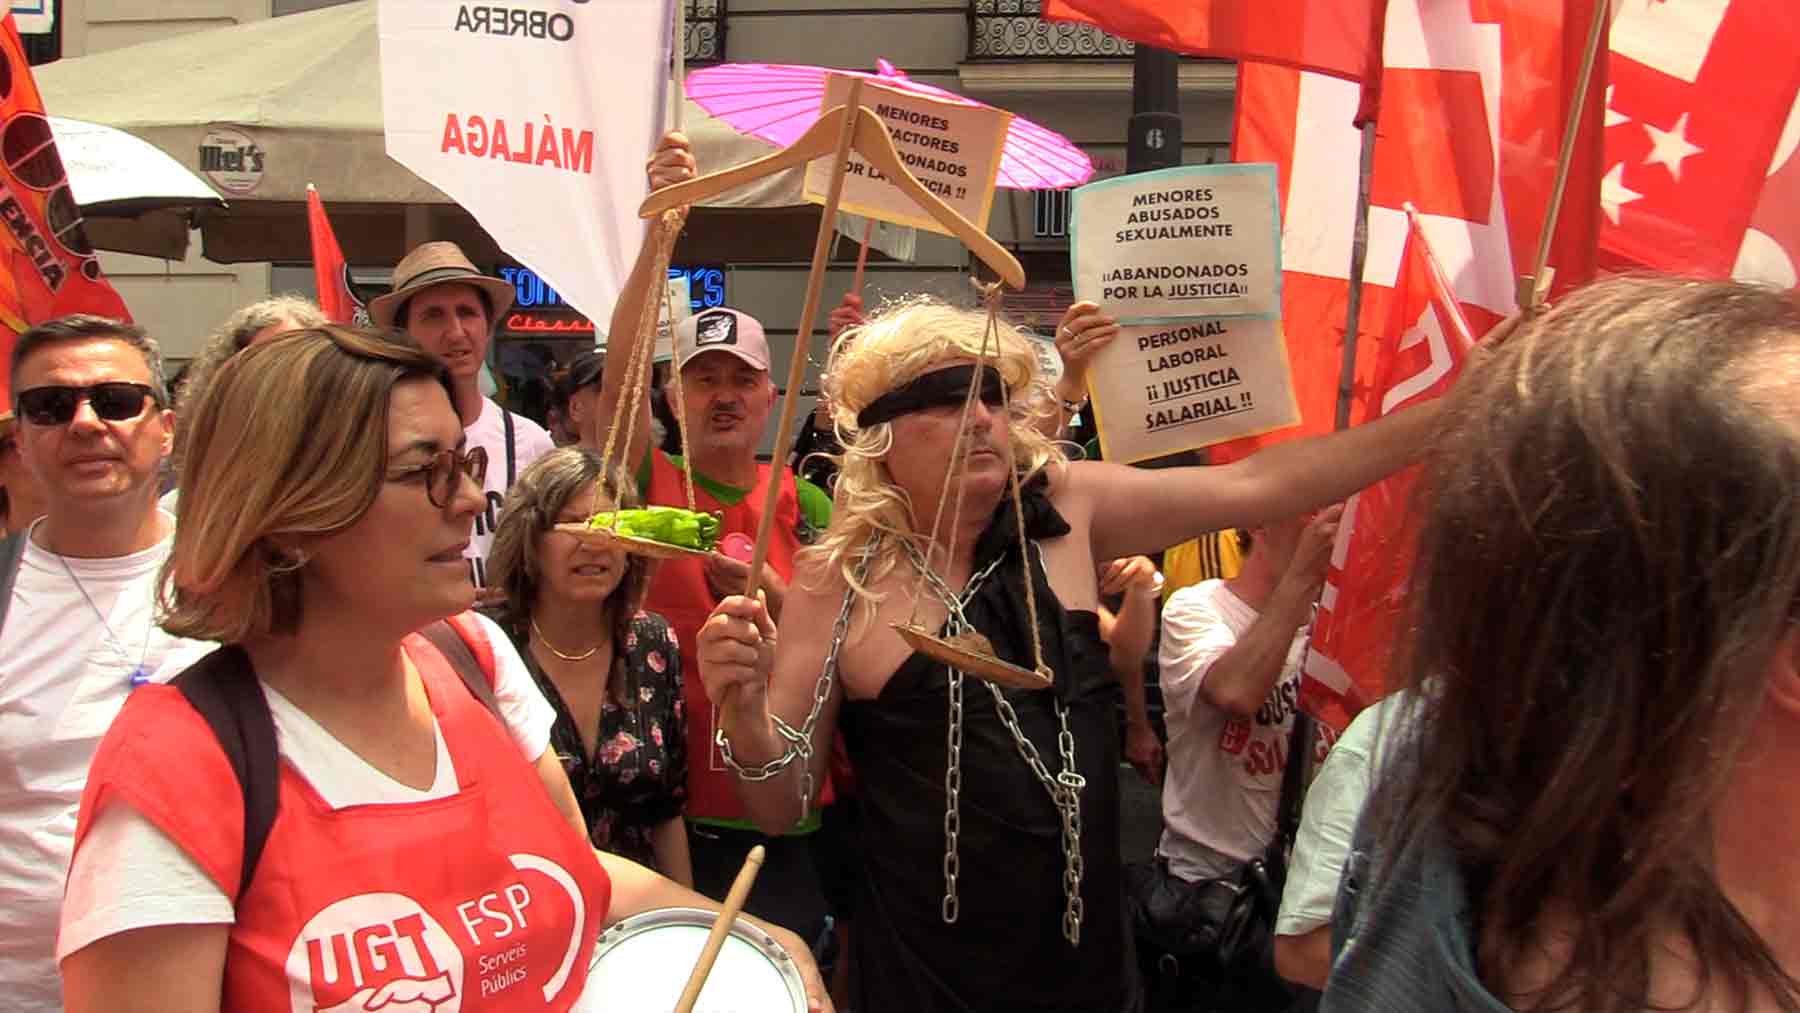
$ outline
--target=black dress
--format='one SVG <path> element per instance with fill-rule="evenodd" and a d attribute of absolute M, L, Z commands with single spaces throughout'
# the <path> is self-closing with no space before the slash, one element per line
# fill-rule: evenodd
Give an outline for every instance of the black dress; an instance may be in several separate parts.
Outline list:
<path fill-rule="evenodd" d="M 611 680 L 624 680 L 627 672 L 636 674 L 636 698 L 622 708 L 608 691 L 604 699 L 595 755 L 587 756 L 576 723 L 560 693 L 527 648 L 527 639 L 509 628 L 535 681 L 557 714 L 550 739 L 568 777 L 594 846 L 657 869 L 651 838 L 653 827 L 683 814 L 687 793 L 687 749 L 679 647 L 668 622 L 657 613 L 639 612 L 623 644 L 617 646 Z"/>
<path fill-rule="evenodd" d="M 1122 907 L 1116 714 L 1120 698 L 1093 612 L 1069 612 L 1054 598 L 1034 550 L 1032 567 L 1046 661 L 1056 673 L 1055 689 L 1035 692 L 1003 690 L 1052 777 L 1061 769 L 1054 700 L 1066 701 L 1078 772 L 1087 779 L 1081 798 L 1084 918 L 1078 948 L 1062 935 L 1064 862 L 1061 815 L 1021 755 L 984 683 L 965 677 L 959 848 L 959 918 L 953 925 L 942 921 L 948 676 L 945 666 L 916 653 L 906 658 L 875 700 L 845 700 L 840 722 L 857 778 L 861 821 L 858 843 L 866 867 L 853 938 L 858 981 L 858 1013 L 1117 1011 L 1126 1007 L 1134 973 Z M 1029 667 L 1031 650 L 1015 526 L 1009 501 L 997 513 L 977 547 L 977 571 L 1000 552 L 1008 557 L 964 611 L 1002 657 Z M 1024 490 L 1027 531 L 1033 540 L 1063 536 L 1070 529 L 1046 498 L 1041 476 Z"/>

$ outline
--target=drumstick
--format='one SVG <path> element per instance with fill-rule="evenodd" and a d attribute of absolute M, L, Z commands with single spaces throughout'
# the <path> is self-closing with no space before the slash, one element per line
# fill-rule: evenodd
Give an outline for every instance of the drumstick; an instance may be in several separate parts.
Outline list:
<path fill-rule="evenodd" d="M 674 1009 L 674 1013 L 692 1013 L 700 993 L 736 918 L 743 906 L 765 857 L 765 847 L 759 844 L 751 849 L 720 910 L 694 968 Z"/>

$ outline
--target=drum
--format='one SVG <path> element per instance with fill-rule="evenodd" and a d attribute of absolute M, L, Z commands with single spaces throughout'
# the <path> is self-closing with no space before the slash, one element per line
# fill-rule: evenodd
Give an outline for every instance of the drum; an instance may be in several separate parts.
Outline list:
<path fill-rule="evenodd" d="M 586 986 L 570 1013 L 657 1013 L 674 1009 L 715 920 L 712 912 L 688 908 L 669 908 L 645 912 L 620 921 L 599 937 Z M 803 981 L 793 961 L 770 935 L 740 920 L 729 933 L 696 1003 L 695 1013 L 805 1013 L 807 1004 Z"/>

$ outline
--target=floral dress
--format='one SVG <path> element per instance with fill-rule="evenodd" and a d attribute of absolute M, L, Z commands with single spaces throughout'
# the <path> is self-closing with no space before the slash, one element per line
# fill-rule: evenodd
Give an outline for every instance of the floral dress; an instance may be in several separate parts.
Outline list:
<path fill-rule="evenodd" d="M 595 756 L 587 756 L 577 725 L 558 689 L 527 649 L 520 652 L 542 692 L 557 713 L 550 739 L 569 779 L 587 825 L 591 842 L 597 847 L 657 869 L 650 833 L 655 826 L 682 815 L 686 801 L 687 749 L 680 657 L 676 636 L 665 619 L 656 613 L 638 612 L 623 643 L 618 645 L 611 679 L 627 686 L 626 672 L 635 674 L 636 696 L 629 706 L 620 706 L 610 691 L 604 697 Z"/>

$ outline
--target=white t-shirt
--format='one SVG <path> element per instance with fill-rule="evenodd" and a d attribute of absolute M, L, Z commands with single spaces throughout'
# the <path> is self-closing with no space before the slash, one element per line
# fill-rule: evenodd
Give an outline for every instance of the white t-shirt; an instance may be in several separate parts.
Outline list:
<path fill-rule="evenodd" d="M 80 801 L 92 755 L 129 693 L 134 670 L 156 673 L 172 649 L 193 643 L 169 636 L 154 624 L 154 590 L 160 569 L 172 546 L 172 536 L 143 551 L 111 559 L 61 557 L 38 546 L 28 534 L 0 643 L 0 994 L 8 1011 L 60 1011 L 61 985 L 54 958 L 57 927 Z"/>
<path fill-rule="evenodd" d="M 1222 875 L 1263 850 L 1275 834 L 1282 771 L 1298 700 L 1300 669 L 1307 638 L 1306 626 L 1296 632 L 1279 679 L 1253 718 L 1236 718 L 1207 703 L 1198 692 L 1212 665 L 1247 632 L 1260 615 L 1216 578 L 1176 591 L 1165 605 L 1159 660 L 1168 734 L 1166 775 L 1162 795 L 1164 829 L 1158 851 L 1169 860 L 1170 871 L 1186 881 Z"/>
<path fill-rule="evenodd" d="M 1407 695 L 1394 694 L 1361 711 L 1331 749 L 1308 790 L 1291 858 L 1275 931 L 1282 935 L 1302 935 L 1329 923 L 1355 828 L 1388 745 L 1396 739 L 1395 724 L 1405 720 Z"/>
<path fill-rule="evenodd" d="M 470 562 L 471 577 L 477 587 L 487 587 L 485 564 L 509 485 L 506 460 L 506 445 L 503 414 L 512 414 L 514 426 L 514 471 L 520 474 L 541 456 L 554 449 L 554 443 L 545 429 L 529 419 L 514 413 L 508 413 L 492 400 L 484 397 L 480 417 L 464 431 L 468 446 L 485 448 L 488 460 L 485 486 L 486 502 L 484 510 L 476 516 L 471 542 L 465 556 Z"/>
<path fill-rule="evenodd" d="M 217 924 L 233 922 L 233 902 L 186 852 L 129 804 L 113 804 L 100 811 L 70 869 L 56 954 L 57 961 L 99 939 L 132 929 L 171 924 Z M 355 805 L 408 803 L 455 795 L 458 787 L 451 756 L 436 724 L 437 763 L 433 785 L 424 791 L 405 786 L 371 766 L 266 683 L 263 688 L 275 727 L 279 753 L 333 810 Z M 494 693 L 510 734 L 528 761 L 535 761 L 547 749 L 555 714 L 505 633 L 488 619 L 480 618 L 495 653 Z M 199 659 L 204 650 L 171 661 L 170 677 Z"/>

